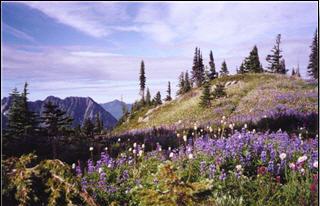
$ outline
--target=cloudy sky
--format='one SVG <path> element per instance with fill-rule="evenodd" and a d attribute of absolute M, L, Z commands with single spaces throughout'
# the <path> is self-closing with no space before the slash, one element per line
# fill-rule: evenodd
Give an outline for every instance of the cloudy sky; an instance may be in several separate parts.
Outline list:
<path fill-rule="evenodd" d="M 63 98 L 69 96 L 90 96 L 98 102 L 102 103 L 121 98 L 127 102 L 132 102 L 139 97 L 138 80 L 141 59 L 145 61 L 146 68 L 147 84 L 153 96 L 158 89 L 164 98 L 168 80 L 171 81 L 176 92 L 177 78 L 180 72 L 191 69 L 194 50 L 196 46 L 201 48 L 204 58 L 207 65 L 209 51 L 212 50 L 218 70 L 224 58 L 231 73 L 235 73 L 235 69 L 248 54 L 254 45 L 258 47 L 260 59 L 264 67 L 268 66 L 265 58 L 272 48 L 277 34 L 281 33 L 283 55 L 286 61 L 287 68 L 291 69 L 299 63 L 302 75 L 306 76 L 306 71 L 312 38 L 317 27 L 317 2 L 249 3 L 216 3 L 212 2 L 198 3 L 150 3 L 128 2 L 124 3 L 94 2 L 4 2 L 2 6 L 1 30 L 2 34 L 2 97 L 7 95 L 15 87 L 21 90 L 25 81 L 30 83 L 30 92 L 29 99 L 34 100 L 43 99 L 50 94 Z"/>

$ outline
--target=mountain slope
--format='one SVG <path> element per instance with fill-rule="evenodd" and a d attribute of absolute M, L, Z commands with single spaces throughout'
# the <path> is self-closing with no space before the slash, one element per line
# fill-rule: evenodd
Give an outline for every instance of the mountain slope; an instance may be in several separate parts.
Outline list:
<path fill-rule="evenodd" d="M 116 133 L 121 133 L 128 130 L 165 126 L 166 127 L 176 127 L 180 126 L 191 127 L 195 124 L 210 125 L 218 125 L 223 116 L 227 117 L 228 123 L 242 124 L 250 121 L 257 122 L 263 118 L 268 117 L 272 117 L 281 113 L 291 113 L 295 115 L 306 116 L 313 113 L 318 113 L 317 109 L 318 91 L 316 83 L 309 83 L 301 79 L 293 78 L 284 75 L 270 74 L 246 74 L 242 75 L 236 75 L 224 77 L 216 79 L 211 82 L 212 86 L 218 83 L 226 84 L 227 96 L 212 101 L 211 107 L 205 108 L 201 108 L 199 104 L 201 93 L 201 88 L 197 88 L 178 98 L 155 108 L 145 108 L 132 114 L 131 118 L 113 130 Z"/>
<path fill-rule="evenodd" d="M 122 117 L 123 114 L 122 109 L 124 105 L 127 107 L 128 111 L 131 111 L 132 104 L 127 104 L 124 102 L 117 100 L 113 100 L 113 101 L 105 103 L 100 104 L 104 109 L 110 113 L 118 120 Z"/>
<path fill-rule="evenodd" d="M 114 127 L 117 121 L 110 113 L 106 111 L 97 103 L 89 97 L 69 97 L 62 99 L 53 96 L 49 96 L 43 101 L 39 100 L 34 102 L 28 102 L 28 105 L 31 111 L 33 111 L 41 115 L 44 110 L 44 104 L 50 101 L 54 104 L 57 105 L 64 111 L 73 118 L 73 126 L 76 126 L 78 124 L 82 125 L 83 122 L 86 118 L 95 119 L 97 113 L 100 113 L 100 118 L 103 120 L 105 128 L 110 128 Z M 9 108 L 11 104 L 11 98 L 6 97 L 2 99 L 1 109 L 3 120 L 3 125 L 4 125 Z"/>

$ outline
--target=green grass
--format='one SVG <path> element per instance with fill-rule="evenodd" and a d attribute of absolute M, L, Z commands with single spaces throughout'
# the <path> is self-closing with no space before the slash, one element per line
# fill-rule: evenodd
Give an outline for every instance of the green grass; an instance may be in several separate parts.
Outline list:
<path fill-rule="evenodd" d="M 189 92 L 155 109 L 149 116 L 149 120 L 146 122 L 138 122 L 139 117 L 144 117 L 150 108 L 145 108 L 135 113 L 131 119 L 115 128 L 113 132 L 119 133 L 134 129 L 148 128 L 155 126 L 163 126 L 176 124 L 180 119 L 185 126 L 191 126 L 196 122 L 207 122 L 221 119 L 223 115 L 227 117 L 232 115 L 236 112 L 252 112 L 261 98 L 254 95 L 258 92 L 264 91 L 266 92 L 263 96 L 268 97 L 268 93 L 274 89 L 285 92 L 310 91 L 315 91 L 317 85 L 311 85 L 300 79 L 294 79 L 284 75 L 266 74 L 245 74 L 241 75 L 235 75 L 223 77 L 211 81 L 211 85 L 219 83 L 225 83 L 228 81 L 238 81 L 238 83 L 226 88 L 227 97 L 214 100 L 209 108 L 201 108 L 199 104 L 201 93 L 201 88 L 196 88 Z M 315 101 L 314 99 L 310 101 Z"/>

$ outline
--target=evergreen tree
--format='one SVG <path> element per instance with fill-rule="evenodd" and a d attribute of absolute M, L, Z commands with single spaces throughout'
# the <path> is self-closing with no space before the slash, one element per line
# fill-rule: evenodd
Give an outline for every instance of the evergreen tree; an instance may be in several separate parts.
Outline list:
<path fill-rule="evenodd" d="M 259 59 L 258 50 L 256 46 L 256 44 L 254 47 L 247 58 L 246 57 L 244 65 L 245 71 L 256 73 L 260 73 L 263 72 L 263 69 Z"/>
<path fill-rule="evenodd" d="M 210 106 L 212 98 L 210 92 L 210 84 L 207 80 L 204 84 L 202 92 L 202 96 L 200 98 L 200 105 L 201 107 L 205 107 Z"/>
<path fill-rule="evenodd" d="M 196 46 L 195 54 L 193 62 L 192 72 L 192 81 L 196 84 L 194 85 L 198 87 L 201 86 L 204 81 L 204 68 L 202 56 L 200 49 L 199 50 Z"/>
<path fill-rule="evenodd" d="M 213 96 L 214 98 L 218 98 L 222 97 L 226 95 L 225 88 L 226 87 L 222 84 L 219 84 L 215 85 L 215 90 L 214 88 Z"/>
<path fill-rule="evenodd" d="M 33 112 L 29 111 L 27 99 L 27 95 L 29 94 L 27 89 L 28 83 L 27 85 L 27 81 L 24 86 L 24 89 L 22 94 L 21 95 L 15 87 L 10 95 L 12 102 L 11 106 L 9 110 L 7 127 L 6 132 L 5 130 L 6 135 L 17 138 L 23 135 L 27 135 L 34 134 L 36 128 L 38 123 L 36 114 Z"/>
<path fill-rule="evenodd" d="M 100 113 L 98 113 L 96 114 L 95 125 L 94 130 L 96 134 L 101 134 L 102 130 L 103 129 L 101 124 Z"/>
<path fill-rule="evenodd" d="M 189 74 L 187 70 L 185 73 L 184 82 L 184 90 L 183 88 L 184 93 L 185 93 L 191 90 L 192 87 L 191 82 L 189 78 Z"/>
<path fill-rule="evenodd" d="M 53 137 L 55 136 L 62 135 L 64 134 L 60 132 L 65 128 L 69 128 L 71 126 L 73 119 L 66 115 L 66 112 L 59 109 L 57 105 L 55 105 L 50 101 L 44 104 L 44 110 L 42 114 L 42 122 L 47 131 L 49 137 Z"/>
<path fill-rule="evenodd" d="M 299 66 L 299 63 L 297 66 L 296 75 L 297 77 L 301 77 Z"/>
<path fill-rule="evenodd" d="M 220 74 L 221 76 L 225 76 L 229 74 L 229 73 L 225 59 L 222 63 L 222 68 L 221 66 Z"/>
<path fill-rule="evenodd" d="M 212 51 L 210 51 L 209 58 L 210 59 L 209 62 L 210 69 L 209 76 L 210 80 L 212 80 L 218 77 L 218 73 L 216 71 L 214 60 Z"/>
<path fill-rule="evenodd" d="M 52 150 L 53 158 L 57 158 L 56 145 L 57 137 L 61 135 L 63 135 L 67 128 L 71 128 L 70 127 L 72 123 L 72 119 L 65 114 L 67 113 L 59 109 L 57 105 L 52 104 L 52 102 L 50 101 L 44 104 L 44 111 L 42 114 L 42 122 L 47 131 L 48 136 L 51 141 L 52 145 Z"/>
<path fill-rule="evenodd" d="M 20 94 L 17 89 L 18 88 L 14 88 L 10 94 L 10 98 L 12 99 L 12 103 L 10 109 L 9 109 L 7 126 L 6 133 L 11 137 L 16 138 L 24 134 L 25 132 L 23 116 L 21 115 L 23 112 L 23 100 Z"/>
<path fill-rule="evenodd" d="M 309 61 L 308 70 L 309 75 L 315 79 L 318 79 L 318 75 L 319 75 L 318 71 L 319 63 L 318 44 L 318 34 L 316 29 L 313 40 L 311 47 L 311 53 L 309 57 Z"/>
<path fill-rule="evenodd" d="M 156 95 L 153 100 L 154 105 L 156 106 L 162 104 L 161 95 L 159 90 L 156 94 Z"/>
<path fill-rule="evenodd" d="M 171 95 L 171 91 L 170 80 L 168 83 L 167 95 L 165 99 L 165 101 L 171 101 L 172 99 Z"/>
<path fill-rule="evenodd" d="M 269 72 L 274 73 L 284 73 L 285 69 L 284 71 L 283 65 L 281 65 L 281 61 L 282 57 L 281 53 L 282 51 L 280 48 L 281 38 L 281 34 L 278 34 L 276 39 L 276 43 L 271 51 L 273 53 L 266 56 L 268 57 L 266 59 L 268 63 L 269 61 L 269 66 L 267 67 L 269 71 Z"/>
<path fill-rule="evenodd" d="M 179 76 L 179 81 L 177 95 L 181 95 L 185 93 L 185 79 L 184 74 L 182 71 L 181 74 Z"/>
<path fill-rule="evenodd" d="M 296 73 L 294 68 L 292 68 L 292 71 L 291 76 L 296 76 Z"/>
<path fill-rule="evenodd" d="M 241 63 L 241 64 L 237 73 L 239 74 L 243 74 L 248 72 L 249 71 L 245 68 L 244 63 Z"/>
<path fill-rule="evenodd" d="M 90 118 L 86 118 L 88 119 L 85 119 L 82 127 L 82 131 L 83 131 L 85 135 L 90 136 L 92 137 L 94 134 L 94 127 L 95 127 Z"/>
<path fill-rule="evenodd" d="M 285 60 L 283 59 L 281 59 L 280 65 L 280 69 L 278 73 L 285 74 L 287 74 L 285 73 L 289 70 L 286 69 Z"/>
<path fill-rule="evenodd" d="M 141 99 L 143 103 L 144 101 L 144 94 L 146 81 L 145 72 L 145 67 L 143 59 L 141 62 L 140 73 L 140 89 Z"/>
<path fill-rule="evenodd" d="M 151 95 L 149 89 L 150 88 L 147 88 L 146 99 L 146 103 L 147 105 L 151 105 Z"/>

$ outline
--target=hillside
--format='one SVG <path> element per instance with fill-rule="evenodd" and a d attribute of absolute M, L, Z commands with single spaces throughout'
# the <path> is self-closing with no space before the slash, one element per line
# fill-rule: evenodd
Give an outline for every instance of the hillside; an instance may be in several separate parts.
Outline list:
<path fill-rule="evenodd" d="M 274 118 L 278 115 L 294 115 L 303 118 L 307 118 L 313 114 L 318 113 L 317 108 L 318 93 L 317 84 L 300 79 L 276 74 L 244 74 L 242 75 L 234 75 L 216 79 L 211 82 L 212 88 L 216 83 L 221 83 L 226 85 L 227 96 L 212 101 L 211 107 L 205 108 L 201 108 L 199 104 L 201 93 L 201 88 L 197 88 L 181 96 L 170 102 L 167 102 L 156 108 L 145 108 L 132 114 L 128 120 L 114 129 L 114 133 L 120 133 L 131 130 L 163 126 L 166 127 L 193 127 L 195 123 L 198 125 L 209 125 L 213 126 L 219 124 L 222 117 L 226 116 L 228 123 L 243 124 L 250 121 L 256 123 L 265 118 Z"/>

